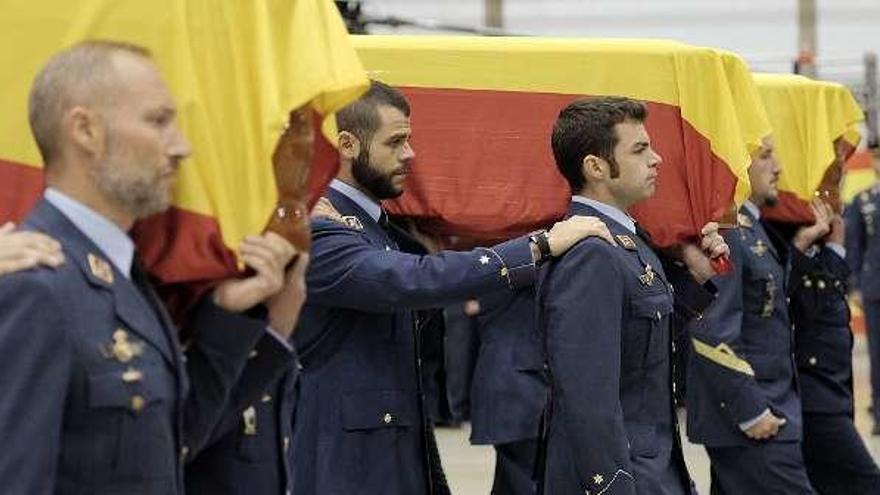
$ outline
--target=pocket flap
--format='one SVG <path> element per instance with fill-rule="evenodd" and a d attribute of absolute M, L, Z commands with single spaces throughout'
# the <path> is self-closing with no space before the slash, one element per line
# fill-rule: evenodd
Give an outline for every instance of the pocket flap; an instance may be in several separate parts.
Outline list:
<path fill-rule="evenodd" d="M 90 374 L 88 378 L 89 388 L 89 405 L 96 408 L 111 407 L 121 407 L 125 408 L 134 407 L 139 409 L 152 403 L 166 400 L 171 396 L 171 391 L 163 382 L 163 376 L 164 371 L 155 366 L 121 369 Z"/>
<path fill-rule="evenodd" d="M 379 390 L 373 391 L 348 392 L 342 396 L 342 421 L 344 430 L 364 430 L 413 425 L 414 413 L 407 401 L 404 392 L 399 390 Z"/>
<path fill-rule="evenodd" d="M 656 432 L 656 426 L 642 424 L 640 425 L 628 425 L 626 426 L 630 449 L 630 457 L 636 457 L 653 458 L 659 454 L 659 447 Z"/>
<path fill-rule="evenodd" d="M 671 296 L 665 292 L 657 292 L 648 294 L 640 294 L 630 299 L 630 309 L 633 316 L 639 318 L 649 318 L 658 320 L 665 316 L 669 315 L 673 310 L 673 304 Z"/>
<path fill-rule="evenodd" d="M 513 354 L 514 365 L 517 370 L 538 371 L 543 370 L 545 362 L 542 352 L 540 348 L 540 343 L 535 340 L 531 340 L 524 342 L 518 342 Z"/>

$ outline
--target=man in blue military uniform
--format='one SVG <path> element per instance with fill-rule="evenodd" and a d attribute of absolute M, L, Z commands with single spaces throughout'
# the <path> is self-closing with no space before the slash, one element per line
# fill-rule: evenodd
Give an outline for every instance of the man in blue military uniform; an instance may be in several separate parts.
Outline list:
<path fill-rule="evenodd" d="M 869 355 L 873 426 L 872 435 L 880 435 L 880 185 L 876 185 L 856 195 L 845 211 L 847 262 L 850 268 L 851 278 L 851 288 L 864 311 L 867 333 Z M 880 166 L 880 161 L 875 161 L 875 166 Z"/>
<path fill-rule="evenodd" d="M 845 261 L 843 222 L 822 200 L 815 200 L 813 208 L 817 221 L 812 227 L 800 229 L 793 237 L 792 264 L 789 305 L 795 329 L 796 359 L 800 381 L 803 418 L 803 454 L 808 477 L 818 493 L 825 495 L 840 494 L 880 494 L 880 472 L 854 425 L 852 354 L 853 337 L 849 326 L 850 314 L 847 298 L 847 283 L 849 271 Z"/>
<path fill-rule="evenodd" d="M 77 44 L 52 58 L 36 77 L 30 96 L 30 123 L 45 164 L 47 190 L 21 227 L 52 237 L 62 246 L 67 262 L 54 268 L 37 268 L 0 277 L 0 389 L 5 400 L 0 405 L 0 433 L 7 447 L 0 459 L 0 484 L 5 492 L 35 494 L 183 493 L 182 464 L 207 442 L 233 391 L 244 397 L 257 392 L 296 356 L 283 341 L 292 332 L 303 296 L 302 264 L 285 286 L 284 267 L 295 251 L 280 237 L 269 235 L 248 239 L 240 249 L 245 262 L 257 272 L 251 278 L 224 282 L 194 310 L 192 326 L 199 332 L 184 356 L 172 323 L 135 258 L 134 245 L 126 233 L 136 219 L 168 208 L 172 181 L 180 161 L 191 152 L 176 126 L 174 101 L 145 49 L 116 42 L 91 41 Z M 264 321 L 236 314 L 266 300 L 270 331 Z M 266 372 L 243 385 L 238 378 L 246 367 Z M 256 347 L 262 355 L 248 362 L 248 356 Z"/>
<path fill-rule="evenodd" d="M 813 492 L 804 468 L 801 447 L 801 410 L 794 359 L 794 337 L 786 302 L 787 258 L 783 243 L 774 244 L 760 220 L 759 206 L 773 203 L 778 195 L 776 187 L 780 170 L 773 156 L 772 142 L 767 138 L 749 168 L 752 195 L 739 212 L 739 227 L 725 232 L 735 270 L 731 273 L 713 278 L 718 290 L 718 299 L 705 315 L 704 324 L 691 328 L 692 346 L 688 368 L 687 411 L 688 436 L 692 442 L 705 445 L 711 461 L 712 493 L 726 494 L 769 493 L 799 494 Z"/>
<path fill-rule="evenodd" d="M 675 272 L 668 277 L 645 235 L 625 210 L 654 194 L 660 157 L 654 152 L 644 126 L 647 110 L 642 103 L 624 98 L 592 98 L 575 101 L 561 111 L 553 129 L 552 144 L 557 166 L 573 190 L 570 215 L 596 215 L 606 223 L 615 242 L 587 238 L 548 266 L 538 286 L 538 325 L 545 343 L 551 383 L 546 440 L 546 460 L 543 491 L 548 494 L 690 494 L 693 487 L 684 462 L 673 402 L 671 320 L 674 309 L 685 321 L 695 318 L 713 299 L 712 287 L 700 285 L 714 273 L 703 250 L 713 257 L 725 255 L 727 249 L 717 232 L 717 224 L 708 224 L 703 232 L 702 250 L 694 245 L 682 246 L 683 266 L 675 266 Z M 677 282 L 674 300 L 671 278 Z"/>
<path fill-rule="evenodd" d="M 448 493 L 433 436 L 425 414 L 419 375 L 420 360 L 411 309 L 438 307 L 491 291 L 519 287 L 533 283 L 536 259 L 566 251 L 574 242 L 602 227 L 595 219 L 577 217 L 558 224 L 546 234 L 545 252 L 526 237 L 467 252 L 442 252 L 428 257 L 400 253 L 384 228 L 386 217 L 379 200 L 399 196 L 414 154 L 410 146 L 409 105 L 399 92 L 375 80 L 367 94 L 337 114 L 341 171 L 326 195 L 345 222 L 318 219 L 313 222 L 312 267 L 308 275 L 309 297 L 296 339 L 304 367 L 300 376 L 292 455 L 294 466 L 294 492 L 300 495 L 338 493 L 391 494 Z"/>

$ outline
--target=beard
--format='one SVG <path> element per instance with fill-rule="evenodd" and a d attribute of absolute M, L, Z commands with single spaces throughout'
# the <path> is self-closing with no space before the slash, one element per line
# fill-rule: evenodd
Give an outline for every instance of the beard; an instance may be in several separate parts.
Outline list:
<path fill-rule="evenodd" d="M 163 181 L 158 167 L 144 164 L 118 153 L 112 139 L 108 135 L 107 150 L 107 156 L 93 172 L 92 175 L 99 190 L 114 203 L 122 207 L 125 211 L 136 219 L 142 219 L 148 216 L 165 211 L 170 206 L 171 198 L 170 189 Z"/>
<path fill-rule="evenodd" d="M 353 177 L 358 184 L 377 199 L 381 200 L 398 198 L 403 193 L 403 189 L 395 186 L 392 180 L 392 174 L 385 174 L 371 166 L 369 158 L 369 150 L 365 149 L 352 161 L 352 173 Z"/>

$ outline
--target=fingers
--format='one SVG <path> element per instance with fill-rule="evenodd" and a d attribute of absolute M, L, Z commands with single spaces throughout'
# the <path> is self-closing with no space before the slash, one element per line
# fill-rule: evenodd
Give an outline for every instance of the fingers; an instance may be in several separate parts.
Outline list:
<path fill-rule="evenodd" d="M 705 224 L 701 230 L 701 236 L 705 237 L 713 235 L 720 235 L 719 231 L 720 227 L 717 222 L 709 222 Z"/>
<path fill-rule="evenodd" d="M 309 253 L 299 253 L 295 261 L 293 266 L 289 271 L 287 281 L 289 283 L 293 281 L 304 280 L 310 261 Z"/>
<path fill-rule="evenodd" d="M 326 197 L 321 197 L 314 206 L 310 214 L 311 218 L 324 217 L 328 217 L 334 219 L 340 218 L 340 214 Z"/>
<path fill-rule="evenodd" d="M 25 231 L 19 232 L 14 231 L 14 224 L 7 222 L 0 229 L 0 273 L 8 273 L 31 268 L 40 265 L 55 267 L 64 262 L 64 257 L 59 243 L 53 239 L 41 233 Z"/>
<path fill-rule="evenodd" d="M 296 251 L 292 244 L 273 232 L 268 232 L 260 236 L 249 236 L 244 239 L 241 245 L 240 252 L 244 258 L 245 254 L 249 257 L 258 257 L 264 260 L 268 263 L 272 270 L 283 271 L 292 258 Z"/>

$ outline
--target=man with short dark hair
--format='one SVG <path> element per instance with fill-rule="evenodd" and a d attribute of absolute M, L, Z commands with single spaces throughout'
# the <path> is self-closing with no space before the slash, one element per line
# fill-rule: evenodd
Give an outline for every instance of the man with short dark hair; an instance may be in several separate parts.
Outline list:
<path fill-rule="evenodd" d="M 415 154 L 410 145 L 410 107 L 399 91 L 374 80 L 369 91 L 358 101 L 337 113 L 341 169 L 326 196 L 342 216 L 340 221 L 316 219 L 313 223 L 313 269 L 308 273 L 309 298 L 296 338 L 297 347 L 303 350 L 291 454 L 294 467 L 294 492 L 300 495 L 339 493 L 407 495 L 448 493 L 429 421 L 424 410 L 417 328 L 412 309 L 439 307 L 487 292 L 519 287 L 533 282 L 536 262 L 564 251 L 583 236 L 603 233 L 604 227 L 595 219 L 576 217 L 557 224 L 539 239 L 518 238 L 492 247 L 465 252 L 442 251 L 436 255 L 422 256 L 401 253 L 385 229 L 387 218 L 380 201 L 400 196 Z"/>
<path fill-rule="evenodd" d="M 242 259 L 257 272 L 253 277 L 222 282 L 193 312 L 192 323 L 197 335 L 187 350 L 182 352 L 176 330 L 136 258 L 135 247 L 127 232 L 136 220 L 168 208 L 177 168 L 192 151 L 176 125 L 176 104 L 145 48 L 118 42 L 86 40 L 52 57 L 35 78 L 30 97 L 30 123 L 44 160 L 47 190 L 21 227 L 55 238 L 67 262 L 53 268 L 38 267 L 0 277 L 0 433 L 6 449 L 0 459 L 0 485 L 7 494 L 177 494 L 183 492 L 182 465 L 207 442 L 224 407 L 235 407 L 229 398 L 246 366 L 257 368 L 251 392 L 256 393 L 295 357 L 285 340 L 293 331 L 302 301 L 305 254 L 285 283 L 284 267 L 294 254 L 293 246 L 274 234 L 249 238 L 241 247 Z M 265 301 L 269 322 L 238 314 Z M 247 359 L 256 346 L 260 356 Z"/>
<path fill-rule="evenodd" d="M 666 271 L 637 223 L 626 212 L 627 208 L 654 195 L 660 157 L 653 149 L 644 125 L 647 114 L 645 105 L 632 99 L 604 97 L 580 99 L 563 108 L 555 124 L 551 141 L 556 164 L 573 191 L 570 215 L 592 215 L 604 220 L 614 239 L 614 244 L 589 237 L 549 264 L 538 285 L 538 326 L 544 340 L 551 384 L 545 439 L 544 493 L 555 495 L 594 493 L 659 495 L 690 494 L 692 485 L 684 462 L 672 397 L 671 342 L 671 319 L 674 312 L 685 321 L 697 317 L 713 299 L 712 288 L 701 286 L 713 273 L 708 257 L 722 256 L 728 251 L 713 222 L 703 228 L 701 246 L 683 245 L 681 251 L 683 265 L 673 265 Z"/>

